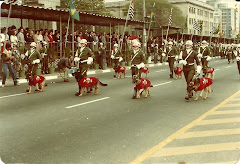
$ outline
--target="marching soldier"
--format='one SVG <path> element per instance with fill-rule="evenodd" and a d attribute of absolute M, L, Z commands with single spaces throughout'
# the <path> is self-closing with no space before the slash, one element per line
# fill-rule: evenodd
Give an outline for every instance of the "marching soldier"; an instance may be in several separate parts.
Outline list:
<path fill-rule="evenodd" d="M 232 56 L 231 54 L 232 62 L 233 64 L 234 62 L 235 56 L 233 52 L 236 50 L 235 44 L 233 42 L 232 44 L 232 48 L 231 46 L 232 50 Z"/>
<path fill-rule="evenodd" d="M 21 66 L 21 59 L 20 52 L 19 52 L 17 44 L 13 44 L 12 54 L 14 57 L 13 63 L 13 67 L 15 72 L 16 79 L 19 79 L 20 70 Z"/>
<path fill-rule="evenodd" d="M 232 48 L 230 44 L 228 44 L 226 51 L 227 58 L 228 60 L 228 64 L 230 64 L 230 60 L 232 59 L 233 61 L 232 56 Z"/>
<path fill-rule="evenodd" d="M 120 62 L 123 60 L 121 50 L 120 52 L 118 44 L 114 44 L 114 49 L 112 51 L 111 60 L 112 58 L 112 63 L 114 63 L 114 68 L 113 68 L 115 71 L 114 78 L 116 78 L 117 70 L 118 72 L 118 67 L 120 66 Z"/>
<path fill-rule="evenodd" d="M 135 75 L 139 75 L 140 78 L 141 76 L 141 67 L 142 69 L 145 65 L 143 64 L 147 61 L 146 60 L 144 52 L 141 49 L 141 43 L 137 42 L 136 41 L 133 45 L 133 50 L 132 50 L 130 55 L 131 57 L 131 64 L 132 78 Z M 134 89 L 134 93 L 132 98 L 135 99 L 136 97 L 136 95 L 137 91 L 135 87 Z"/>
<path fill-rule="evenodd" d="M 45 41 L 43 41 L 43 46 L 40 51 L 40 52 L 42 56 L 42 73 L 44 74 L 48 74 L 48 65 L 49 61 L 48 48 L 48 43 Z"/>
<path fill-rule="evenodd" d="M 208 66 L 208 61 L 212 58 L 210 57 L 211 53 L 211 52 L 208 46 L 207 47 L 207 43 L 204 39 L 202 42 L 202 46 L 198 49 L 198 57 L 201 58 L 202 67 L 207 66 Z"/>
<path fill-rule="evenodd" d="M 37 49 L 36 51 L 37 44 L 34 42 L 33 41 L 30 45 L 30 50 L 29 50 L 25 53 L 25 57 L 27 57 L 28 68 L 28 72 L 31 73 L 33 74 L 31 75 L 36 75 L 36 71 L 38 67 L 38 64 L 41 62 L 42 58 L 39 51 Z"/>
<path fill-rule="evenodd" d="M 165 52 L 166 52 L 168 59 L 169 66 L 170 70 L 170 78 L 173 78 L 173 71 L 174 63 L 176 59 L 176 58 L 178 55 L 178 51 L 176 47 L 174 45 L 173 47 L 173 42 L 169 41 L 171 42 L 168 42 L 168 47 L 167 47 Z"/>
<path fill-rule="evenodd" d="M 79 62 L 79 70 L 84 77 L 88 76 L 87 75 L 87 73 L 89 66 L 87 66 L 93 63 L 93 61 L 94 55 L 90 48 L 87 47 L 87 41 L 86 39 L 82 39 L 80 42 L 80 47 L 76 52 L 74 60 L 75 62 Z"/>
<path fill-rule="evenodd" d="M 186 101 L 187 100 L 193 96 L 193 94 L 192 92 L 188 92 L 189 83 L 191 82 L 195 74 L 195 70 L 194 61 L 196 61 L 197 65 L 197 69 L 196 71 L 198 75 L 200 74 L 202 67 L 200 65 L 199 58 L 198 60 L 197 52 L 193 50 L 193 42 L 190 40 L 189 39 L 186 43 L 186 49 L 181 51 L 179 57 L 180 61 L 178 62 L 181 64 L 183 64 L 183 70 L 185 78 L 187 85 L 187 93 L 185 97 Z"/>
<path fill-rule="evenodd" d="M 240 44 L 238 44 L 236 50 L 235 52 L 234 50 L 234 54 L 236 58 L 237 62 L 237 66 L 239 73 L 240 76 Z"/>

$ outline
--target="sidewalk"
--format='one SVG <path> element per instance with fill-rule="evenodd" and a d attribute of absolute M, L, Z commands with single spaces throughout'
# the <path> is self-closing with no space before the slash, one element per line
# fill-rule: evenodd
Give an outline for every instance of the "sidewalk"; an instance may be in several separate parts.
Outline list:
<path fill-rule="evenodd" d="M 113 68 L 108 68 L 105 70 L 90 70 L 86 73 L 89 75 L 92 75 L 105 73 L 114 72 Z M 54 74 L 46 74 L 41 76 L 44 76 L 46 80 L 62 79 L 61 78 L 63 77 L 61 77 L 59 72 L 55 72 Z M 164 65 L 168 65 L 168 62 L 164 62 L 166 63 L 149 64 L 145 64 L 147 68 L 148 67 L 155 67 Z M 10 78 L 6 80 L 6 86 L 9 86 L 13 85 L 13 81 L 11 77 Z M 21 77 L 18 81 L 20 84 L 27 83 L 27 80 L 25 78 Z M 125 66 L 128 71 L 130 67 L 131 66 Z M 2 86 L 2 80 L 0 80 L 0 86 Z M 69 74 L 69 77 L 73 77 L 72 74 Z M 61 74 L 63 74 L 62 72 Z"/>

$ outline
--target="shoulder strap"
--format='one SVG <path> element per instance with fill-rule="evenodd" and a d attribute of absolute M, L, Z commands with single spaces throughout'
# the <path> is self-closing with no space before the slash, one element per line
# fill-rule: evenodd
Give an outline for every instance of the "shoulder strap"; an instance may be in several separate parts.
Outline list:
<path fill-rule="evenodd" d="M 187 60 L 192 53 L 193 51 L 192 49 L 188 54 L 188 56 L 183 60 Z"/>
<path fill-rule="evenodd" d="M 132 62 L 138 54 L 139 54 L 140 50 L 138 51 L 137 52 L 134 56 L 131 61 Z"/>

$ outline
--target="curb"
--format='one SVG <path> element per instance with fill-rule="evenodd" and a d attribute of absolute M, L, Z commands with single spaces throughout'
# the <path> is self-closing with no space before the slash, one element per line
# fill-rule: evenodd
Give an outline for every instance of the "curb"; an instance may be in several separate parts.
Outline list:
<path fill-rule="evenodd" d="M 111 68 L 109 68 L 105 70 L 91 70 L 87 72 L 88 75 L 92 75 L 97 74 L 108 73 L 113 72 L 115 71 Z M 57 75 L 55 74 L 53 75 L 46 75 L 44 76 L 46 80 L 50 80 L 59 79 L 61 78 L 58 73 Z M 155 67 L 164 65 L 168 65 L 168 62 L 164 62 L 166 63 L 149 64 L 146 64 L 147 67 Z M 27 83 L 27 80 L 25 79 L 18 79 L 18 81 L 20 84 Z M 10 82 L 12 80 L 8 79 L 7 78 L 6 82 Z M 0 80 L 0 86 L 2 86 L 2 80 Z M 128 69 L 131 67 L 129 66 L 124 66 Z M 73 77 L 72 74 L 69 74 L 69 77 Z"/>

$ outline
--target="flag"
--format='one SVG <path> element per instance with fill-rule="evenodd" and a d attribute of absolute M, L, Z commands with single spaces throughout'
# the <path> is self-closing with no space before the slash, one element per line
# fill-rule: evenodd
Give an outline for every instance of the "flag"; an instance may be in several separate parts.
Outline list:
<path fill-rule="evenodd" d="M 199 26 L 200 32 L 202 32 L 203 27 L 203 23 L 204 22 L 200 21 Z"/>
<path fill-rule="evenodd" d="M 131 0 L 128 14 L 129 15 L 131 20 L 133 20 L 134 16 L 134 11 L 133 0 Z"/>
<path fill-rule="evenodd" d="M 151 13 L 151 22 L 155 22 L 155 11 L 154 6 L 155 8 L 155 3 L 154 3 Z"/>
<path fill-rule="evenodd" d="M 200 32 L 201 32 L 198 24 L 194 18 L 193 27 L 194 29 Z"/>
<path fill-rule="evenodd" d="M 171 7 L 171 11 L 169 19 L 169 24 L 167 25 L 171 26 L 172 22 L 172 9 Z"/>
<path fill-rule="evenodd" d="M 218 34 L 219 32 L 219 24 L 216 30 L 215 30 L 213 34 Z"/>
<path fill-rule="evenodd" d="M 188 27 L 188 16 L 186 16 L 185 25 L 184 24 L 185 27 L 183 28 L 187 29 Z"/>
<path fill-rule="evenodd" d="M 77 11 L 75 7 L 75 0 L 69 0 L 68 6 L 69 8 L 69 12 L 72 18 L 72 19 L 76 19 L 76 20 L 80 21 L 78 12 Z"/>

